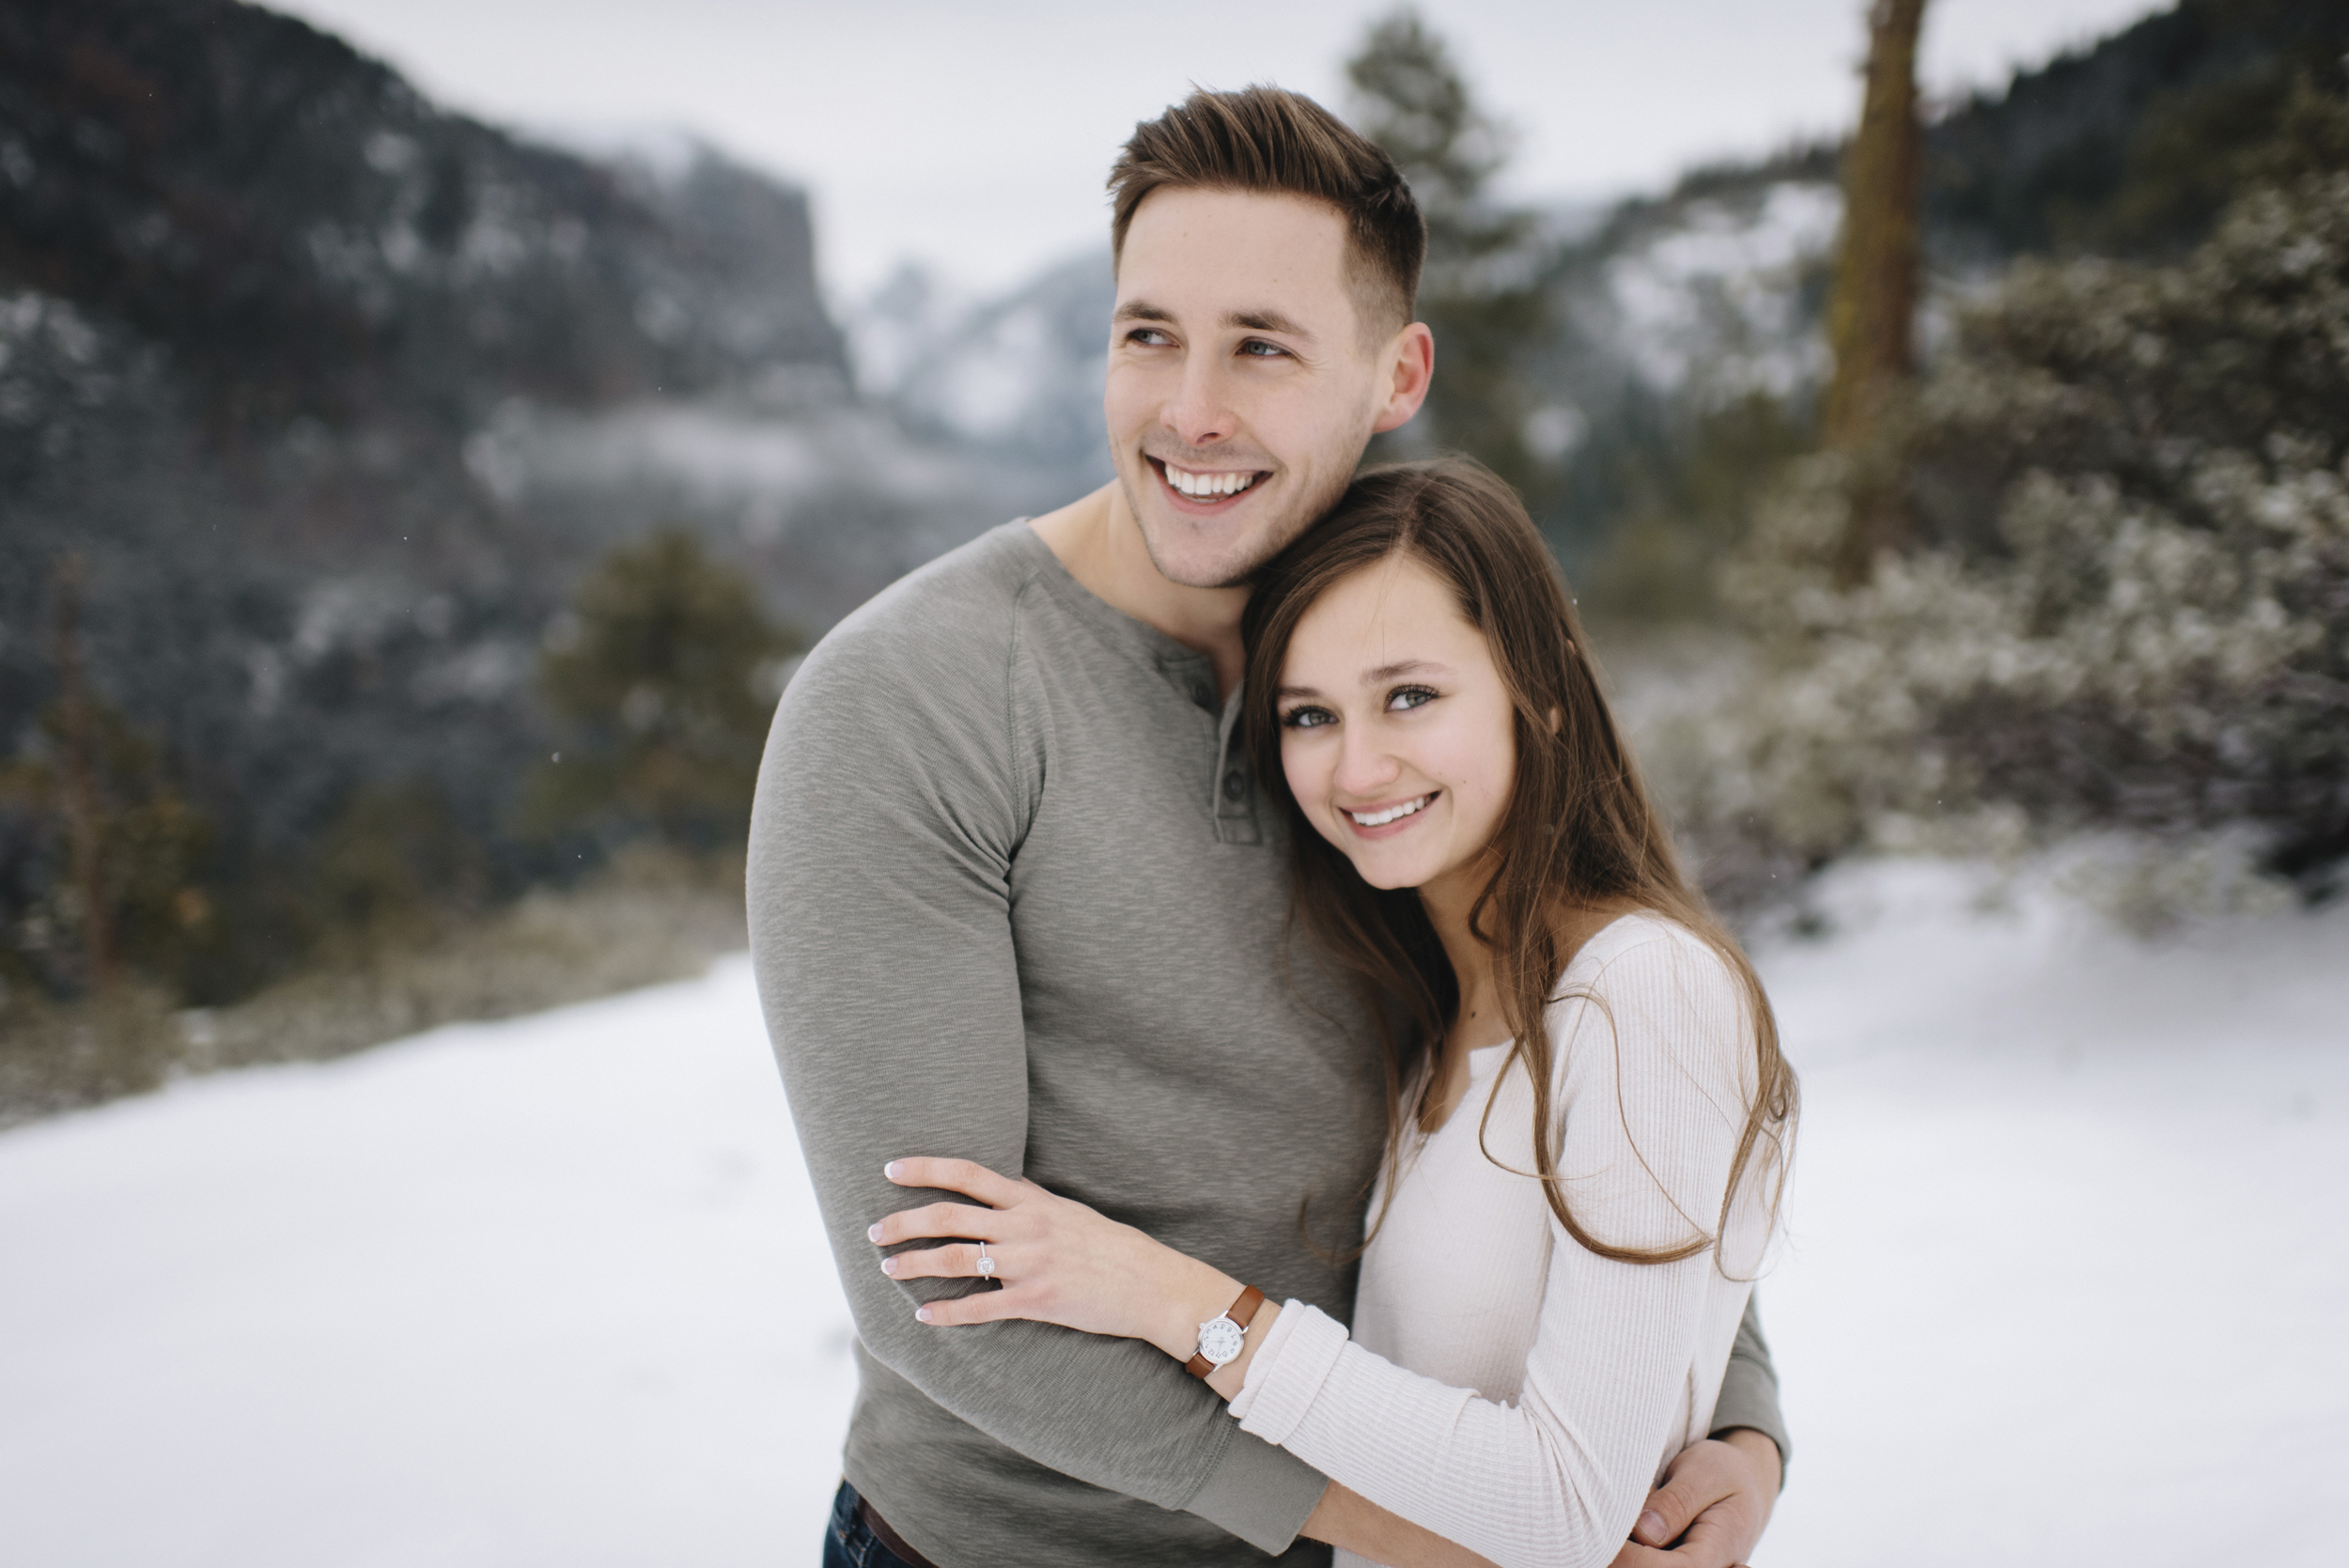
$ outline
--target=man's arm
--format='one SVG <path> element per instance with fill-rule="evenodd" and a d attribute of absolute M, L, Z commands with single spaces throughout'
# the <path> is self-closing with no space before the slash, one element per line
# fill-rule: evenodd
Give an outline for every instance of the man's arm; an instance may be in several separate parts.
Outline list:
<path fill-rule="evenodd" d="M 1791 1442 L 1780 1405 L 1779 1381 L 1769 1348 L 1760 1327 L 1757 1292 L 1750 1294 L 1725 1372 L 1713 1417 L 1711 1435 L 1717 1438 L 1737 1429 L 1750 1429 L 1767 1436 L 1779 1452 L 1779 1486 L 1782 1488 L 1784 1468 L 1791 1459 Z"/>
<path fill-rule="evenodd" d="M 1271 1552 L 1284 1549 L 1324 1489 L 1322 1477 L 1298 1460 L 1238 1432 L 1215 1396 L 1148 1345 L 1019 1321 L 940 1331 L 914 1320 L 915 1305 L 976 1284 L 883 1276 L 865 1227 L 909 1201 L 881 1172 L 887 1159 L 916 1154 L 964 1157 L 1008 1174 L 1022 1172 L 1028 1126 L 1026 1043 L 1010 921 L 1010 858 L 1026 828 L 1028 782 L 1012 733 L 1005 682 L 1009 636 L 978 622 L 990 606 L 964 612 L 932 595 L 922 615 L 863 616 L 807 660 L 783 700 L 765 758 L 752 830 L 748 892 L 754 969 L 804 1154 L 861 1339 L 868 1352 L 949 1411 L 1034 1461 L 1098 1486 L 1198 1514 Z"/>

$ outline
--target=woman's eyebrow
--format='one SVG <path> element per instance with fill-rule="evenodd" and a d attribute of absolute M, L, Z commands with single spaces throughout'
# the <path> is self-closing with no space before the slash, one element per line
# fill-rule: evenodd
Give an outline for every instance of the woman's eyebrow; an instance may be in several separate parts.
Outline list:
<path fill-rule="evenodd" d="M 1448 674 L 1447 668 L 1432 661 L 1421 660 L 1410 660 L 1377 667 L 1365 672 L 1361 681 L 1366 685 L 1374 685 L 1412 674 Z"/>

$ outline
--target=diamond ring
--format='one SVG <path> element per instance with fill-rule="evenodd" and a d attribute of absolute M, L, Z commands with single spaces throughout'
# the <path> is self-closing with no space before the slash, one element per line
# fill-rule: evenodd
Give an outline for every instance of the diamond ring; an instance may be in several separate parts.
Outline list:
<path fill-rule="evenodd" d="M 992 1277 L 996 1271 L 996 1262 L 988 1254 L 986 1242 L 982 1241 L 978 1245 L 976 1265 L 976 1272 L 982 1277 Z"/>

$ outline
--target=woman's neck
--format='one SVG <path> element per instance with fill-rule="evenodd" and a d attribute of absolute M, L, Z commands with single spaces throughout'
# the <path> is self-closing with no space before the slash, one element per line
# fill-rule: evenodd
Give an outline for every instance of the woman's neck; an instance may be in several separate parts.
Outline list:
<path fill-rule="evenodd" d="M 1419 888 L 1420 900 L 1448 956 L 1459 989 L 1459 1005 L 1446 1040 L 1446 1056 L 1506 1040 L 1510 1034 L 1494 986 L 1493 949 L 1471 930 L 1470 917 L 1477 899 L 1490 877 L 1490 867 L 1478 863 Z"/>
<path fill-rule="evenodd" d="M 1478 897 L 1490 879 L 1491 865 L 1481 862 L 1420 887 L 1418 892 L 1423 908 L 1445 951 L 1459 988 L 1459 1006 L 1446 1039 L 1445 1057 L 1507 1040 L 1512 1033 L 1496 987 L 1493 948 L 1472 931 L 1470 918 Z M 1557 961 L 1562 969 L 1598 930 L 1637 907 L 1630 899 L 1607 899 L 1586 907 L 1563 907 L 1549 916 L 1557 939 Z"/>

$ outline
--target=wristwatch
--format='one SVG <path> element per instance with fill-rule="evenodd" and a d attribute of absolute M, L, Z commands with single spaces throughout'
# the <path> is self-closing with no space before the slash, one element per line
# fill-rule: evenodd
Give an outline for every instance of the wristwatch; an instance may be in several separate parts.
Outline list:
<path fill-rule="evenodd" d="M 1248 1286 L 1229 1309 L 1199 1326 L 1199 1350 L 1186 1364 L 1186 1370 L 1202 1380 L 1210 1376 L 1213 1372 L 1239 1358 L 1245 1346 L 1244 1334 L 1267 1298 L 1257 1287 Z"/>

